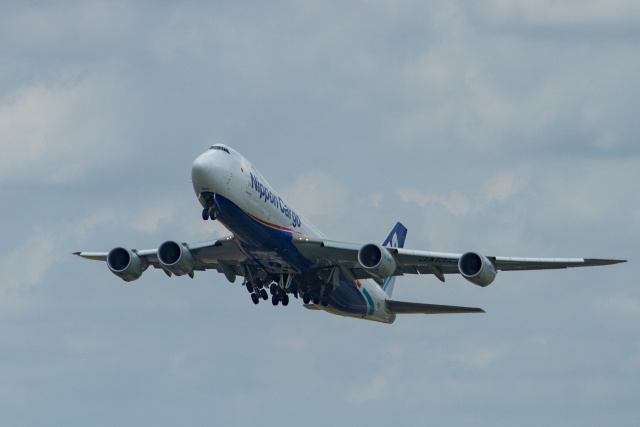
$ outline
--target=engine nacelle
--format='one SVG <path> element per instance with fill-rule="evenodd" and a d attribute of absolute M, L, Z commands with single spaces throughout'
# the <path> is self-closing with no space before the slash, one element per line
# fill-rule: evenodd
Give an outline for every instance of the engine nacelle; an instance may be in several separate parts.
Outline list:
<path fill-rule="evenodd" d="M 146 267 L 146 266 L 142 259 L 132 250 L 121 247 L 113 248 L 108 254 L 107 259 L 107 264 L 109 268 L 115 275 L 128 282 L 136 280 L 141 276 Z"/>
<path fill-rule="evenodd" d="M 458 265 L 459 270 L 464 278 L 472 283 L 482 287 L 486 287 L 493 282 L 497 274 L 497 272 L 493 264 L 486 257 L 473 252 L 469 252 L 462 255 L 459 260 Z"/>
<path fill-rule="evenodd" d="M 387 278 L 393 275 L 397 267 L 395 260 L 388 250 L 376 244 L 366 244 L 358 251 L 358 261 L 362 267 L 373 275 L 383 279 Z"/>
<path fill-rule="evenodd" d="M 183 245 L 173 241 L 168 241 L 159 246 L 157 254 L 160 264 L 168 271 L 178 276 L 180 276 L 191 273 L 193 270 L 195 263 L 193 256 L 189 250 Z"/>

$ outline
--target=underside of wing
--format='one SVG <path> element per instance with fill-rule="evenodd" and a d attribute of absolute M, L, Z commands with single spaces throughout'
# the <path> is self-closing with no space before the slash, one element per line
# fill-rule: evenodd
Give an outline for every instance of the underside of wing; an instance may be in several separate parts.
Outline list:
<path fill-rule="evenodd" d="M 293 240 L 294 245 L 305 257 L 313 262 L 318 266 L 333 265 L 339 265 L 350 270 L 356 279 L 365 279 L 376 278 L 373 274 L 362 267 L 358 260 L 358 254 L 363 245 L 326 240 L 299 237 Z M 444 274 L 458 273 L 457 261 L 461 255 L 457 254 L 425 251 L 418 251 L 392 247 L 384 247 L 392 256 L 397 267 L 392 276 L 399 276 L 405 274 L 435 274 L 440 277 Z"/>
<path fill-rule="evenodd" d="M 195 269 L 200 270 L 215 269 L 224 274 L 226 270 L 230 269 L 238 276 L 244 276 L 243 264 L 248 261 L 246 255 L 241 252 L 238 247 L 232 236 L 213 242 L 207 242 L 189 245 L 189 249 L 196 257 L 196 264 Z"/>

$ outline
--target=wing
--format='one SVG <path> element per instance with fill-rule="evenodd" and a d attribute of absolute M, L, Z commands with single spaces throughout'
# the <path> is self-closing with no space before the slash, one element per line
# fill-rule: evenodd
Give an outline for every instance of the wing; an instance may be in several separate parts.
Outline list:
<path fill-rule="evenodd" d="M 185 244 L 183 245 L 191 254 L 193 258 L 193 270 L 202 271 L 214 269 L 223 274 L 231 281 L 235 281 L 235 276 L 245 276 L 245 266 L 250 262 L 246 256 L 241 252 L 232 235 L 228 237 L 218 240 L 192 244 Z M 148 249 L 146 250 L 132 250 L 140 259 L 145 270 L 149 266 L 164 270 L 169 276 L 172 273 L 163 268 L 158 259 L 158 249 Z M 73 254 L 83 258 L 93 260 L 106 261 L 109 252 L 77 252 Z"/>
<path fill-rule="evenodd" d="M 585 258 L 526 258 L 504 257 L 497 256 L 495 257 L 489 257 L 498 270 L 508 271 L 529 270 L 536 270 L 559 269 L 579 267 L 598 266 L 609 265 L 626 262 L 626 260 L 603 259 Z"/>
<path fill-rule="evenodd" d="M 294 244 L 304 256 L 320 265 L 339 265 L 344 269 L 350 270 L 356 279 L 375 278 L 372 274 L 363 268 L 358 261 L 358 252 L 363 245 L 326 240 L 299 237 L 294 240 Z M 443 282 L 445 274 L 460 274 L 458 263 L 463 254 L 412 250 L 401 248 L 386 247 L 396 262 L 397 267 L 394 276 L 409 274 L 434 274 Z M 624 262 L 624 260 L 572 258 L 521 258 L 494 256 L 486 256 L 496 270 L 511 271 L 557 269 L 579 267 L 608 265 Z"/>

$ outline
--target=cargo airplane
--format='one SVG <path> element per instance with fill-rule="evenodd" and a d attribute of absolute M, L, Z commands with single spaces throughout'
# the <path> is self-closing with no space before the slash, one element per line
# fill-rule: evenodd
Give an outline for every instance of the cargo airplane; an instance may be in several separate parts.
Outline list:
<path fill-rule="evenodd" d="M 569 258 L 524 258 L 488 256 L 473 252 L 458 254 L 404 249 L 407 229 L 398 222 L 381 245 L 371 243 L 363 245 L 330 240 L 276 193 L 254 166 L 236 151 L 226 145 L 216 144 L 198 157 L 192 165 L 192 184 L 201 206 L 203 220 L 217 220 L 233 234 L 214 241 L 191 244 L 173 241 L 165 241 L 157 249 L 139 250 L 117 247 L 108 252 L 77 252 L 78 257 L 106 261 L 108 267 L 115 275 L 128 282 L 138 279 L 150 265 L 170 275 L 193 277 L 196 271 L 215 269 L 233 283 L 239 276 L 255 304 L 270 297 L 273 305 L 288 305 L 290 297 L 301 298 L 307 309 L 392 324 L 398 314 L 421 313 L 483 313 L 483 309 L 398 301 L 391 299 L 396 277 L 408 274 L 431 274 L 444 283 L 446 274 L 459 274 L 473 284 L 484 287 L 492 283 L 499 271 L 557 269 L 615 264 L 624 260 Z"/>

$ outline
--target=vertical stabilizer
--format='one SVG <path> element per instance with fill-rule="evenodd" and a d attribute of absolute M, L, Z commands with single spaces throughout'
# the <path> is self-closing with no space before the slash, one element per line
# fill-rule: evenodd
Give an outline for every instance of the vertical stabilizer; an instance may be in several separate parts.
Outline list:
<path fill-rule="evenodd" d="M 382 246 L 402 248 L 405 242 L 407 230 L 399 221 L 392 230 L 389 235 L 383 243 Z M 396 277 L 392 276 L 385 280 L 383 287 L 383 289 L 390 298 L 392 295 Z"/>

